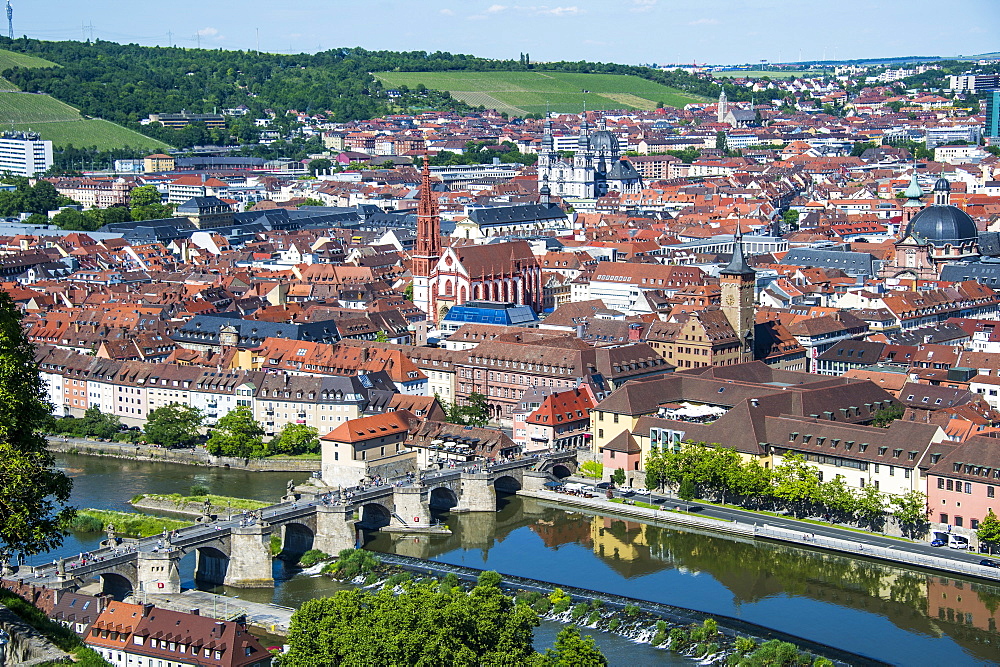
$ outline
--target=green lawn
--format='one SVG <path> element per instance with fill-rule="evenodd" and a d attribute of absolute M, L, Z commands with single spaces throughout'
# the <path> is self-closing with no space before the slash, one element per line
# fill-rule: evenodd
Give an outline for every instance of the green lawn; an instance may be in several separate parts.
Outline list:
<path fill-rule="evenodd" d="M 544 113 L 547 108 L 555 112 L 568 113 L 579 112 L 585 105 L 589 109 L 654 109 L 659 101 L 668 106 L 682 107 L 686 104 L 705 100 L 636 76 L 533 71 L 529 72 L 383 72 L 374 74 L 385 86 L 396 87 L 404 85 L 412 89 L 421 84 L 431 89 L 448 90 L 455 97 L 475 106 L 481 105 L 515 114 Z"/>
<path fill-rule="evenodd" d="M 55 146 L 72 145 L 79 148 L 95 146 L 103 150 L 128 147 L 145 150 L 164 150 L 168 145 L 103 119 L 84 119 L 77 109 L 47 95 L 16 92 L 0 92 L 0 128 L 11 128 L 24 131 L 30 130 L 40 133 L 43 139 L 51 140 Z"/>
<path fill-rule="evenodd" d="M 272 505 L 275 503 L 248 499 L 214 495 L 184 496 L 180 494 L 147 494 L 143 497 L 152 499 L 169 501 L 179 505 L 190 503 L 201 505 L 207 500 L 211 502 L 212 507 L 216 509 L 224 508 L 256 510 Z"/>

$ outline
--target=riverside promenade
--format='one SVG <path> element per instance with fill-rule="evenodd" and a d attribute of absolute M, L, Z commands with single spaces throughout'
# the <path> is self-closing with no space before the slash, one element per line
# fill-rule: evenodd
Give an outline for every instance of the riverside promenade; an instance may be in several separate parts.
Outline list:
<path fill-rule="evenodd" d="M 897 539 L 830 526 L 807 523 L 730 508 L 679 501 L 653 496 L 654 502 L 662 502 L 660 509 L 616 503 L 604 498 L 589 498 L 551 491 L 522 490 L 517 494 L 550 503 L 561 508 L 570 507 L 603 515 L 612 515 L 658 525 L 668 524 L 723 533 L 748 539 L 767 539 L 867 558 L 1000 582 L 1000 569 L 979 565 L 980 555 L 938 547 L 931 547 L 928 543 Z M 674 511 L 679 504 L 698 512 Z"/>

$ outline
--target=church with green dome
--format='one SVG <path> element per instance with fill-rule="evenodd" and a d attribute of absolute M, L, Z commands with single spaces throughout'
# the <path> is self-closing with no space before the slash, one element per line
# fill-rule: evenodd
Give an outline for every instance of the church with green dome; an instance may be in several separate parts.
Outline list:
<path fill-rule="evenodd" d="M 942 177 L 936 181 L 933 191 L 933 204 L 925 207 L 922 201 L 924 194 L 917 181 L 915 171 L 903 195 L 908 198 L 903 207 L 903 224 L 895 249 L 893 260 L 883 265 L 881 272 L 882 277 L 889 277 L 928 280 L 938 280 L 945 265 L 950 263 L 974 261 L 980 254 L 978 240 L 979 233 L 975 222 L 966 212 L 950 204 L 950 183 Z"/>

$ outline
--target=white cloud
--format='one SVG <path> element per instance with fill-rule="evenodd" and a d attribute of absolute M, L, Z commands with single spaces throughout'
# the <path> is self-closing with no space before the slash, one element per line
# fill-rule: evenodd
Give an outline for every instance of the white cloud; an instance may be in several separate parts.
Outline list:
<path fill-rule="evenodd" d="M 212 27 L 207 27 L 201 29 L 197 31 L 197 35 L 203 37 L 212 37 L 216 36 L 220 33 L 216 28 Z"/>
<path fill-rule="evenodd" d="M 481 13 L 470 15 L 466 19 L 473 20 L 481 20 L 486 18 L 491 15 L 496 15 L 507 12 L 539 16 L 553 16 L 557 17 L 568 16 L 575 16 L 585 12 L 579 6 L 559 6 L 551 7 L 547 5 L 539 5 L 525 6 L 515 5 L 511 6 L 495 4 L 487 8 Z"/>
<path fill-rule="evenodd" d="M 584 12 L 578 6 L 556 7 L 550 8 L 543 6 L 537 8 L 533 8 L 536 14 L 556 16 L 574 16 Z"/>
<path fill-rule="evenodd" d="M 657 0 L 632 0 L 634 6 L 630 8 L 630 11 L 636 13 L 652 11 L 657 3 Z"/>
<path fill-rule="evenodd" d="M 691 26 L 702 25 L 714 25 L 719 24 L 717 20 L 713 18 L 701 18 L 687 23 Z"/>
<path fill-rule="evenodd" d="M 454 15 L 454 11 L 450 9 L 444 8 L 439 11 L 439 13 L 443 15 L 450 16 Z"/>

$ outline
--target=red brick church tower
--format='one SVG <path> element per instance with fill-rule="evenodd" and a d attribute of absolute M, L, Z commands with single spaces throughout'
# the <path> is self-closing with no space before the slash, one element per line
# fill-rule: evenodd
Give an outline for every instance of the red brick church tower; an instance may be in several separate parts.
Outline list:
<path fill-rule="evenodd" d="M 431 276 L 441 256 L 440 219 L 437 203 L 432 193 L 429 166 L 429 159 L 425 157 L 423 167 L 420 191 L 420 198 L 417 211 L 417 234 L 411 268 L 413 279 L 413 302 L 426 313 L 430 320 L 435 321 L 434 285 Z"/>

